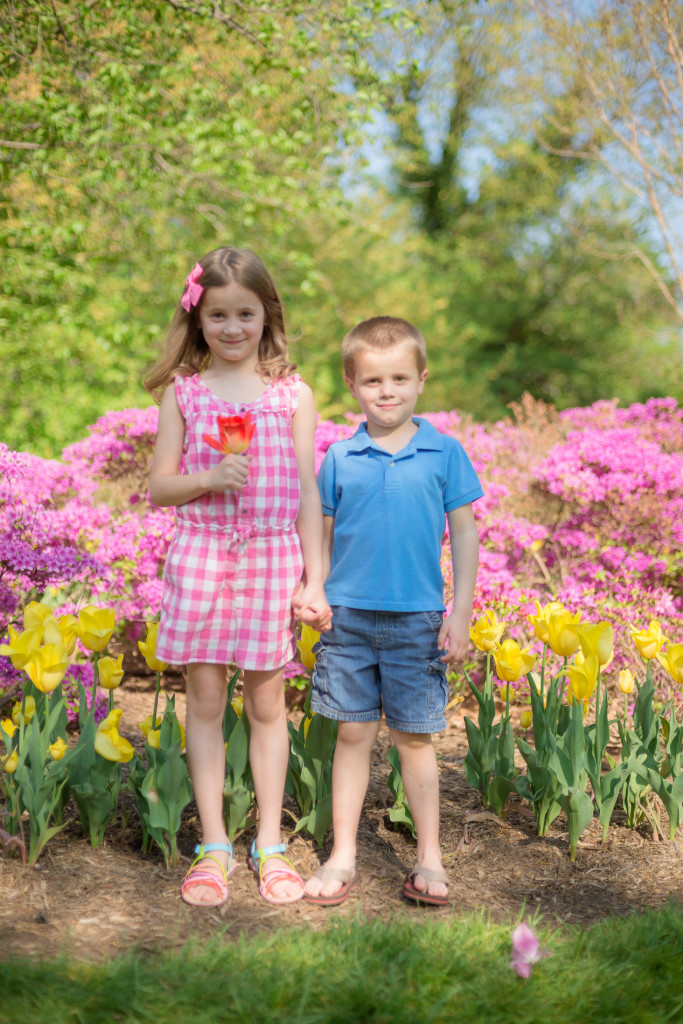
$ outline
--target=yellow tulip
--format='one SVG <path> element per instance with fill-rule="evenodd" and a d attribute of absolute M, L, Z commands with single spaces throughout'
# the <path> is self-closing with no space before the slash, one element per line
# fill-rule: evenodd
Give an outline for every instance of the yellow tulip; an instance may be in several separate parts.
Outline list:
<path fill-rule="evenodd" d="M 656 656 L 661 665 L 665 668 L 675 683 L 683 686 L 683 643 L 673 644 L 668 643 L 666 648 L 663 654 L 657 653 Z"/>
<path fill-rule="evenodd" d="M 154 672 L 163 672 L 168 666 L 168 664 L 156 658 L 156 648 L 159 622 L 147 621 L 147 634 L 146 641 L 138 641 L 138 646 L 146 662 L 149 669 Z"/>
<path fill-rule="evenodd" d="M 554 601 L 547 603 L 543 608 L 537 600 L 535 601 L 537 612 L 535 616 L 531 614 L 527 616 L 528 620 L 533 627 L 537 638 L 547 644 L 549 643 L 548 622 L 549 616 L 554 612 L 564 610 L 564 606 L 559 602 Z"/>
<path fill-rule="evenodd" d="M 582 650 L 585 656 L 592 654 L 596 656 L 601 667 L 607 665 L 613 656 L 613 647 L 614 631 L 612 625 L 606 621 L 592 624 L 584 624 L 579 627 L 579 637 Z"/>
<path fill-rule="evenodd" d="M 58 623 L 54 616 L 50 614 L 44 618 L 42 625 L 43 634 L 41 644 L 60 644 L 64 647 L 63 636 Z"/>
<path fill-rule="evenodd" d="M 122 680 L 124 672 L 122 667 L 123 653 L 116 658 L 106 656 L 101 658 L 98 663 L 98 680 L 100 685 L 107 690 L 112 690 L 118 687 Z"/>
<path fill-rule="evenodd" d="M 49 751 L 53 760 L 59 760 L 63 758 L 68 749 L 68 745 L 62 737 L 58 737 L 56 741 L 49 745 Z"/>
<path fill-rule="evenodd" d="M 661 627 L 657 619 L 651 619 L 647 630 L 636 630 L 634 626 L 629 626 L 630 634 L 639 653 L 644 660 L 652 660 L 659 652 L 665 642 L 665 638 L 662 634 Z"/>
<path fill-rule="evenodd" d="M 4 760 L 2 766 L 3 770 L 9 774 L 16 772 L 18 764 L 18 752 L 15 748 Z"/>
<path fill-rule="evenodd" d="M 231 705 L 237 716 L 241 717 L 243 713 L 243 698 L 241 695 L 237 695 L 232 699 Z"/>
<path fill-rule="evenodd" d="M 78 637 L 78 620 L 74 615 L 66 614 L 59 617 L 58 623 L 62 636 L 62 642 L 69 656 L 73 655 Z"/>
<path fill-rule="evenodd" d="M 131 760 L 135 752 L 133 747 L 125 738 L 121 737 L 118 731 L 118 724 L 123 712 L 119 709 L 114 709 L 99 725 L 95 736 L 94 747 L 97 753 L 107 760 L 117 762 L 127 762 Z"/>
<path fill-rule="evenodd" d="M 547 620 L 548 636 L 548 643 L 555 654 L 564 657 L 569 657 L 574 654 L 579 646 L 579 624 L 581 616 L 580 612 L 573 615 L 566 609 L 553 610 L 549 615 Z"/>
<path fill-rule="evenodd" d="M 470 637 L 475 647 L 481 651 L 488 652 L 497 646 L 504 631 L 506 625 L 506 621 L 500 622 L 497 618 L 494 610 L 488 611 L 470 627 Z"/>
<path fill-rule="evenodd" d="M 37 601 L 33 601 L 24 607 L 23 620 L 24 628 L 28 630 L 37 626 L 42 626 L 46 618 L 52 617 L 52 610 L 46 605 Z"/>
<path fill-rule="evenodd" d="M 520 716 L 520 726 L 526 730 L 532 724 L 533 716 L 531 708 L 526 708 L 521 711 Z"/>
<path fill-rule="evenodd" d="M 68 666 L 68 657 L 62 643 L 56 644 L 51 643 L 43 646 L 34 652 L 24 668 L 27 674 L 35 686 L 43 693 L 51 693 L 61 682 Z"/>
<path fill-rule="evenodd" d="M 516 641 L 507 639 L 493 651 L 493 655 L 497 673 L 500 679 L 506 682 L 513 682 L 517 680 L 523 675 L 529 673 L 535 661 L 535 655 L 530 654 L 528 647 L 521 649 Z"/>
<path fill-rule="evenodd" d="M 147 733 L 146 738 L 147 744 L 151 747 L 155 749 L 160 749 L 160 729 L 149 729 Z"/>
<path fill-rule="evenodd" d="M 4 719 L 0 720 L 0 726 L 8 738 L 11 738 L 16 730 L 17 727 L 10 717 Z"/>
<path fill-rule="evenodd" d="M 635 688 L 635 681 L 632 673 L 629 669 L 625 669 L 619 671 L 618 678 L 618 686 L 621 692 L 625 694 L 630 694 Z"/>
<path fill-rule="evenodd" d="M 89 604 L 78 614 L 78 635 L 86 648 L 94 652 L 99 652 L 106 648 L 112 636 L 115 624 L 115 615 L 113 610 L 105 608 L 99 608 Z"/>
<path fill-rule="evenodd" d="M 144 721 L 138 724 L 146 739 L 151 730 L 154 728 L 159 729 L 161 725 L 161 718 L 157 718 L 155 722 L 152 721 L 152 712 L 145 719 Z"/>
<path fill-rule="evenodd" d="M 35 713 L 36 707 L 35 699 L 30 696 L 26 696 L 24 703 L 24 718 L 25 724 L 29 723 Z M 12 716 L 13 723 L 17 726 L 20 726 L 22 715 L 22 705 L 19 700 L 13 705 Z"/>
<path fill-rule="evenodd" d="M 579 665 L 579 662 L 567 667 L 564 671 L 569 677 L 568 699 L 572 697 L 579 701 L 589 700 L 596 686 L 599 667 L 598 658 L 593 654 L 588 654 Z"/>
<path fill-rule="evenodd" d="M 10 625 L 9 630 L 9 643 L 0 645 L 0 654 L 4 655 L 9 657 L 15 669 L 19 670 L 23 669 L 35 650 L 39 649 L 42 639 L 42 625 L 38 625 L 19 633 Z"/>
<path fill-rule="evenodd" d="M 301 636 L 297 641 L 297 645 L 301 662 L 307 669 L 312 670 L 316 662 L 316 657 L 312 649 L 320 639 L 320 633 L 304 623 L 301 629 Z"/>
<path fill-rule="evenodd" d="M 306 717 L 304 724 L 304 739 L 306 739 L 312 721 L 315 714 L 314 712 L 310 712 Z"/>

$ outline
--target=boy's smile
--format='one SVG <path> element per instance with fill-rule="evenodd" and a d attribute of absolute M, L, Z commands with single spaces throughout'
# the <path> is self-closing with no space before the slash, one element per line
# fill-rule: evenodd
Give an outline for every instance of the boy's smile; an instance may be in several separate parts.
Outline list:
<path fill-rule="evenodd" d="M 377 439 L 395 436 L 403 438 L 404 432 L 406 443 L 415 431 L 412 420 L 418 398 L 422 392 L 428 371 L 418 371 L 415 353 L 409 343 L 400 342 L 396 345 L 383 351 L 361 351 L 355 356 L 353 377 L 346 380 L 350 390 L 367 419 L 367 429 L 370 436 Z"/>

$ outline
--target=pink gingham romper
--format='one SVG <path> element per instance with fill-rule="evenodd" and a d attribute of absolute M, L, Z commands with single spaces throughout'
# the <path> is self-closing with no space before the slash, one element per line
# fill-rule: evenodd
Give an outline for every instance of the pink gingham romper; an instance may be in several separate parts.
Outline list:
<path fill-rule="evenodd" d="M 175 378 L 176 397 L 186 425 L 182 469 L 188 473 L 209 469 L 224 457 L 203 440 L 204 433 L 218 437 L 217 416 L 250 414 L 256 427 L 248 451 L 253 456 L 246 485 L 240 492 L 207 493 L 177 508 L 176 532 L 168 552 L 164 570 L 160 626 L 157 641 L 157 657 L 177 665 L 199 662 L 234 665 L 247 670 L 277 669 L 295 656 L 294 619 L 290 603 L 303 572 L 303 559 L 295 521 L 299 510 L 300 484 L 291 431 L 292 418 L 297 407 L 301 379 L 297 374 L 269 383 L 259 400 L 243 405 L 233 405 L 216 396 L 198 374 Z"/>

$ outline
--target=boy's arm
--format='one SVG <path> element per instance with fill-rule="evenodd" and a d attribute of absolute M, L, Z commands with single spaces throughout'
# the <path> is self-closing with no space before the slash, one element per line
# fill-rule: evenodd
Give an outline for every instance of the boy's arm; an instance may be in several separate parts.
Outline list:
<path fill-rule="evenodd" d="M 478 566 L 479 545 L 477 528 L 474 518 L 472 504 L 469 503 L 447 512 L 449 526 L 452 560 L 454 593 L 453 610 L 444 620 L 438 639 L 439 648 L 445 647 L 446 651 L 441 660 L 450 665 L 457 661 L 463 660 L 468 650 L 470 637 L 469 630 Z"/>

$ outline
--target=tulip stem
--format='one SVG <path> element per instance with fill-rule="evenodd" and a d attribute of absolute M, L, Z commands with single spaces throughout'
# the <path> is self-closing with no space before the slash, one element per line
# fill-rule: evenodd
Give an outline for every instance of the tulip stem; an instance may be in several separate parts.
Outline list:
<path fill-rule="evenodd" d="M 545 642 L 543 645 L 542 660 L 541 668 L 540 687 L 540 694 L 542 705 L 544 702 L 543 700 L 544 696 L 544 679 L 546 660 L 547 649 L 547 645 Z"/>
<path fill-rule="evenodd" d="M 95 651 L 93 653 L 93 666 L 94 670 L 93 677 L 93 682 L 91 698 L 91 713 L 94 718 L 97 689 L 99 678 L 98 662 L 99 660 L 99 652 Z"/>
<path fill-rule="evenodd" d="M 157 711 L 160 688 L 161 676 L 161 672 L 157 671 L 156 676 L 156 685 L 153 709 L 152 722 L 152 730 L 157 728 L 156 722 L 157 720 Z"/>

